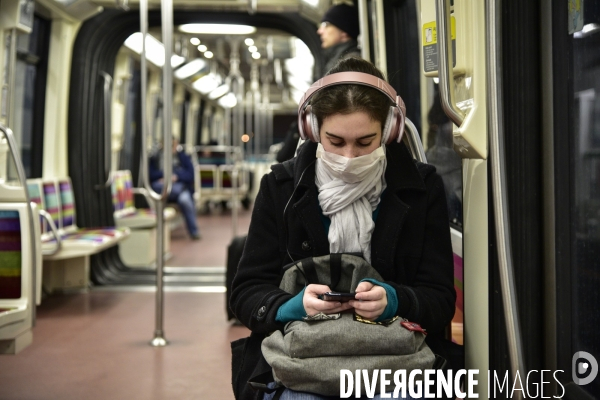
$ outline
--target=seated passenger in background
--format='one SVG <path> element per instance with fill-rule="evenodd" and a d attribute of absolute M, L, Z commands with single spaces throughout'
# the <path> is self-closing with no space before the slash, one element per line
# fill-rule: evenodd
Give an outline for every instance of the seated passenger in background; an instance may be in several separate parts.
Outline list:
<path fill-rule="evenodd" d="M 396 141 L 387 120 L 393 104 L 389 97 L 374 87 L 354 84 L 337 84 L 320 89 L 309 101 L 316 121 L 314 139 L 303 144 L 287 168 L 280 164 L 273 165 L 273 172 L 263 177 L 253 212 L 247 240 L 232 287 L 231 307 L 237 318 L 253 332 L 244 348 L 241 371 L 234 371 L 234 391 L 239 387 L 238 399 L 271 399 L 275 393 L 263 395 L 249 391 L 245 382 L 269 372 L 270 368 L 260 351 L 262 339 L 275 330 L 283 330 L 286 323 L 321 313 L 333 314 L 349 310 L 370 321 L 381 321 L 398 316 L 420 324 L 428 333 L 426 341 L 434 353 L 445 356 L 442 346 L 443 335 L 454 314 L 456 296 L 453 279 L 453 259 L 444 186 L 434 167 L 414 161 L 404 144 Z M 294 296 L 279 288 L 284 266 L 295 260 L 337 253 L 358 253 L 376 269 L 385 281 L 362 281 L 356 289 L 356 299 L 345 303 L 322 301 L 317 296 L 330 290 L 326 285 L 309 284 L 299 295 Z M 384 79 L 382 73 L 369 62 L 355 58 L 341 60 L 327 75 L 345 72 L 360 72 Z M 324 399 L 320 395 L 298 392 L 286 388 L 280 399 Z"/>
<path fill-rule="evenodd" d="M 200 236 L 196 221 L 196 212 L 193 198 L 194 186 L 194 168 L 190 156 L 186 154 L 182 147 L 178 145 L 178 140 L 173 138 L 173 153 L 172 180 L 171 191 L 167 200 L 169 202 L 176 202 L 183 213 L 187 229 L 189 234 L 193 240 L 199 240 Z M 149 167 L 149 174 L 152 188 L 157 192 L 161 192 L 163 188 L 163 173 L 162 146 L 150 157 Z"/>

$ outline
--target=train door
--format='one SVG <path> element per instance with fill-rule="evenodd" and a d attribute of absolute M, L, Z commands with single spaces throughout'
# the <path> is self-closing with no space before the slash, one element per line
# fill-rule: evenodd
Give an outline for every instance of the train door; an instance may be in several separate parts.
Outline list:
<path fill-rule="evenodd" d="M 545 293 L 547 300 L 545 311 L 548 335 L 545 346 L 552 368 L 564 370 L 562 377 L 566 399 L 600 398 L 600 378 L 597 373 L 600 359 L 600 335 L 597 327 L 600 320 L 600 298 L 598 288 L 600 279 L 600 182 L 600 1 L 581 1 L 555 2 L 542 15 L 542 20 L 547 28 L 543 36 L 543 55 L 546 61 L 542 70 L 544 79 L 544 154 L 545 158 L 544 171 L 548 177 L 544 182 L 544 190 L 547 196 L 544 206 L 546 231 L 545 240 Z"/>
<path fill-rule="evenodd" d="M 575 399 L 600 395 L 598 374 L 599 340 L 595 324 L 598 320 L 598 186 L 597 148 L 598 144 L 598 46 L 600 11 L 597 1 L 554 1 L 550 5 L 540 2 L 504 1 L 500 2 L 424 1 L 418 3 L 420 14 L 419 40 L 424 75 L 436 75 L 449 101 L 444 110 L 454 124 L 453 135 L 454 148 L 463 158 L 463 214 L 465 314 L 464 332 L 467 367 L 491 372 L 492 378 L 480 373 L 479 397 L 496 396 L 496 375 L 501 381 L 509 369 L 508 383 L 523 389 L 503 391 L 499 397 L 531 397 L 552 395 Z M 421 85 L 422 104 L 427 105 L 432 92 L 431 82 Z M 445 28 L 440 24 L 439 6 L 449 8 Z M 448 69 L 447 84 L 440 75 L 445 63 Z M 456 58 L 440 56 L 444 48 Z M 494 185 L 503 181 L 500 193 Z M 504 162 L 504 168 L 498 168 L 498 161 Z M 518 371 L 522 382 L 516 383 Z M 439 36 L 443 27 L 445 38 Z"/>

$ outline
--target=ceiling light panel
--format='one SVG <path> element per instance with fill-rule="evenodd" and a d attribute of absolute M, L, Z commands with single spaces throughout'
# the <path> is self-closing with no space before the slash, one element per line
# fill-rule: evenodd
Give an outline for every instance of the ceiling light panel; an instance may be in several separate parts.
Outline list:
<path fill-rule="evenodd" d="M 204 59 L 197 58 L 178 69 L 174 73 L 175 77 L 182 80 L 186 79 L 198 73 L 209 65 L 207 63 Z"/>
<path fill-rule="evenodd" d="M 256 32 L 256 28 L 252 26 L 245 25 L 227 24 L 183 24 L 185 25 L 180 25 L 178 29 L 182 32 L 196 34 L 216 34 L 220 35 L 227 34 L 241 34 L 246 35 L 251 34 Z"/>
<path fill-rule="evenodd" d="M 151 35 L 147 35 L 145 45 L 146 49 L 146 59 L 155 65 L 160 67 L 164 66 L 165 60 L 165 53 L 163 44 Z M 142 33 L 138 32 L 131 35 L 125 40 L 124 45 L 131 50 L 138 54 L 142 54 L 142 49 L 143 37 Z M 185 58 L 174 54 L 171 59 L 171 64 L 173 67 L 177 67 L 185 62 Z"/>
<path fill-rule="evenodd" d="M 211 92 L 216 89 L 220 85 L 216 78 L 212 74 L 208 74 L 195 81 L 192 86 L 202 94 L 207 94 Z"/>
<path fill-rule="evenodd" d="M 217 99 L 226 94 L 229 92 L 230 88 L 228 84 L 223 84 L 215 89 L 209 93 L 208 98 L 212 100 L 213 100 Z"/>

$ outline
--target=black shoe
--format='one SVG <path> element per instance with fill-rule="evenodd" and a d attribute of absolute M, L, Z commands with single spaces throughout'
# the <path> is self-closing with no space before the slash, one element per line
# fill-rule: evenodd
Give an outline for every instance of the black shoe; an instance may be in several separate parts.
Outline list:
<path fill-rule="evenodd" d="M 197 241 L 195 240 L 199 240 L 201 239 L 201 235 L 198 233 L 191 235 L 191 239 Z"/>

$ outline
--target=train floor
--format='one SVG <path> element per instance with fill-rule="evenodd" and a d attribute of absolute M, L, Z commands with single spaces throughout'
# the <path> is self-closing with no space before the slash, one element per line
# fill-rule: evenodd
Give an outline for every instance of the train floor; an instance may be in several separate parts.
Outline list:
<path fill-rule="evenodd" d="M 230 342 L 249 335 L 249 330 L 226 320 L 224 277 L 218 284 L 178 287 L 167 287 L 164 297 L 164 332 L 169 344 L 162 348 L 151 347 L 149 343 L 153 336 L 155 327 L 155 295 L 153 287 L 94 287 L 87 291 L 47 295 L 37 309 L 37 324 L 33 330 L 33 343 L 17 355 L 0 357 L 0 400 L 141 400 L 232 399 Z M 199 242 L 191 240 L 182 225 L 171 232 L 171 256 L 165 265 L 176 267 L 225 271 L 227 247 L 233 235 L 231 213 L 227 211 L 197 216 L 202 238 Z M 247 234 L 251 211 L 240 210 L 237 228 L 237 235 Z M 462 344 L 462 323 L 453 329 L 458 342 Z"/>
<path fill-rule="evenodd" d="M 226 319 L 224 286 L 193 286 L 169 289 L 164 296 L 164 332 L 169 344 L 161 349 L 149 346 L 155 330 L 155 294 L 150 287 L 126 288 L 96 287 L 84 292 L 56 294 L 48 295 L 37 308 L 37 321 L 33 331 L 33 344 L 16 355 L 0 357 L 0 400 L 7 400 L 137 400 L 232 399 L 230 341 L 249 335 L 246 327 L 234 326 Z M 199 216 L 198 221 L 202 236 L 200 241 L 191 241 L 183 227 L 172 230 L 171 257 L 166 263 L 168 267 L 219 267 L 224 269 L 226 261 L 226 248 L 232 237 L 231 213 L 226 212 Z M 250 211 L 239 210 L 238 234 L 246 234 L 249 225 Z"/>

